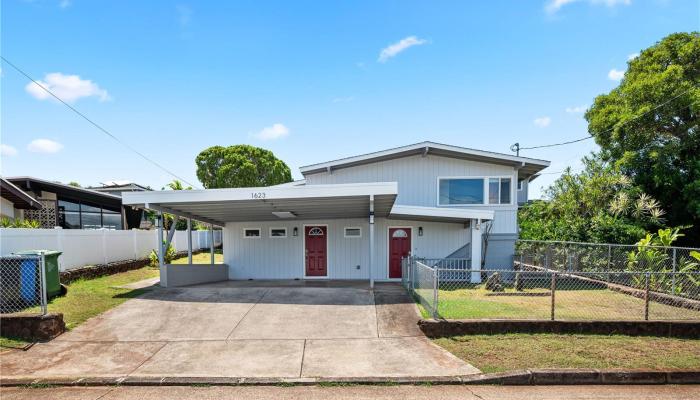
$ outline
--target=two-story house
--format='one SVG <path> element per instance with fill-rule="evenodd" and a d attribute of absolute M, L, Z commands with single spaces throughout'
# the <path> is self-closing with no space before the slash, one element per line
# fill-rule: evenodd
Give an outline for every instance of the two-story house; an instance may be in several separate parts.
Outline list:
<path fill-rule="evenodd" d="M 301 167 L 304 180 L 271 187 L 128 193 L 123 194 L 125 204 L 192 218 L 224 227 L 223 252 L 229 279 L 327 279 L 384 281 L 402 279 L 401 259 L 409 254 L 429 258 L 467 258 L 472 268 L 512 269 L 512 258 L 518 233 L 517 212 L 519 199 L 526 198 L 526 181 L 550 164 L 546 161 L 428 142 L 417 144 Z M 161 266 L 161 283 L 168 286 L 168 266 Z"/>

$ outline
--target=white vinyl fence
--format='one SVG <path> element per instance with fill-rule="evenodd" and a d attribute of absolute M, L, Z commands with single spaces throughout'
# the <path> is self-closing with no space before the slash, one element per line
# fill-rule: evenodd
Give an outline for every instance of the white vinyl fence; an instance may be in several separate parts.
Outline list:
<path fill-rule="evenodd" d="M 157 238 L 157 230 L 85 230 L 0 228 L 0 255 L 9 255 L 15 252 L 26 250 L 44 249 L 61 251 L 63 253 L 59 258 L 59 268 L 63 271 L 88 265 L 102 264 L 119 261 L 147 257 L 151 250 L 156 248 Z M 192 231 L 192 244 L 193 250 L 209 248 L 209 231 Z M 187 231 L 176 231 L 172 243 L 177 251 L 187 251 Z M 222 232 L 218 230 L 214 232 L 214 242 L 217 246 L 222 243 Z"/>

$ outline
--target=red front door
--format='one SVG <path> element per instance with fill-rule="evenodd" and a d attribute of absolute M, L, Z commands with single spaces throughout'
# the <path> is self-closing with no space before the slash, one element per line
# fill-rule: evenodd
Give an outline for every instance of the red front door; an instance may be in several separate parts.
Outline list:
<path fill-rule="evenodd" d="M 323 226 L 305 226 L 305 260 L 306 276 L 320 276 L 324 277 L 327 276 L 327 227 Z"/>
<path fill-rule="evenodd" d="M 402 269 L 401 262 L 402 258 L 408 256 L 411 250 L 411 228 L 389 228 L 389 278 L 402 278 Z"/>

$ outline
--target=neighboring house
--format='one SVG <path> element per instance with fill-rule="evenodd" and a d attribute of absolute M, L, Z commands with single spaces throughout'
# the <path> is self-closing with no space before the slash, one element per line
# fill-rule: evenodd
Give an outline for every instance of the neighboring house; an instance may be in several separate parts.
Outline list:
<path fill-rule="evenodd" d="M 25 210 L 36 211 L 43 209 L 41 203 L 23 191 L 5 178 L 0 178 L 0 216 L 14 220 L 23 220 Z"/>
<path fill-rule="evenodd" d="M 23 214 L 24 219 L 39 221 L 42 228 L 48 228 L 61 227 L 65 229 L 124 229 L 139 228 L 144 211 L 127 206 L 122 206 L 122 200 L 120 196 L 92 190 L 26 176 L 21 177 L 6 177 L 5 179 L 41 205 L 40 209 L 25 210 Z"/>
<path fill-rule="evenodd" d="M 153 189 L 132 182 L 126 181 L 109 181 L 107 182 L 101 182 L 101 186 L 91 187 L 87 187 L 89 189 L 101 192 L 115 195 L 121 197 L 122 193 L 127 192 L 132 192 L 149 191 Z"/>
<path fill-rule="evenodd" d="M 473 269 L 481 269 L 484 242 L 489 239 L 484 261 L 487 268 L 512 269 L 512 258 L 517 237 L 518 181 L 526 181 L 549 165 L 548 161 L 520 157 L 429 142 L 423 143 L 301 167 L 304 180 L 271 187 L 204 190 L 124 193 L 124 203 L 206 222 L 224 227 L 224 261 L 228 266 L 228 279 L 346 279 L 397 280 L 402 277 L 401 258 L 409 254 L 429 258 L 469 258 Z M 162 266 L 161 283 L 168 286 L 168 274 L 178 272 Z M 472 279 L 479 280 L 481 274 L 474 274 Z"/>

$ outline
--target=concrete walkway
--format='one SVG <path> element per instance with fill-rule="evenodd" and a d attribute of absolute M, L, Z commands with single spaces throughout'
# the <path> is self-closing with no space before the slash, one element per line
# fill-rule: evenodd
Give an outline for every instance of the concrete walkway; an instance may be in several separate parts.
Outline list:
<path fill-rule="evenodd" d="M 207 387 L 134 387 L 124 386 L 102 387 L 61 387 L 40 389 L 22 388 L 0 388 L 0 397 L 4 400 L 47 399 L 98 400 L 142 400 L 146 399 L 159 400 L 181 399 L 196 400 L 230 399 L 287 400 L 295 399 L 306 400 L 363 399 L 381 400 L 385 399 L 430 400 L 452 399 L 457 400 L 485 400 L 506 399 L 510 400 L 533 399 L 580 399 L 685 400 L 694 400 L 700 398 L 700 387 L 691 385 L 677 386 L 668 385 L 662 386 L 624 386 L 620 385 L 610 386 L 475 386 L 453 385 L 415 386 L 367 386 L 362 385 L 346 387 L 324 387 L 314 386 L 280 387 L 271 386 Z"/>
<path fill-rule="evenodd" d="M 418 315 L 414 304 L 398 284 L 380 284 L 372 291 L 363 283 L 291 281 L 287 282 L 226 282 L 182 288 L 157 288 L 93 319 L 48 343 L 36 344 L 28 352 L 14 351 L 0 356 L 3 378 L 129 377 L 157 378 L 165 377 L 329 378 L 457 376 L 478 373 L 477 369 L 431 343 L 417 328 Z"/>

